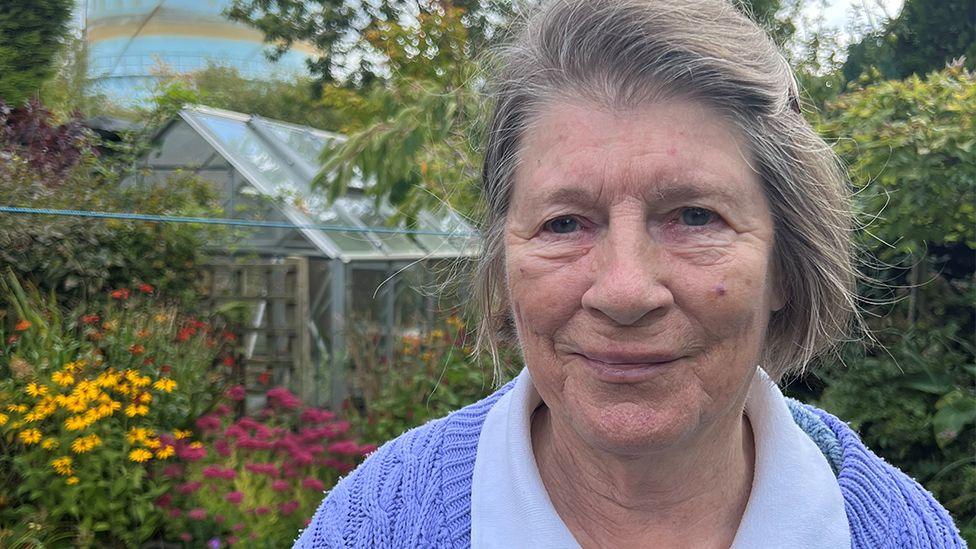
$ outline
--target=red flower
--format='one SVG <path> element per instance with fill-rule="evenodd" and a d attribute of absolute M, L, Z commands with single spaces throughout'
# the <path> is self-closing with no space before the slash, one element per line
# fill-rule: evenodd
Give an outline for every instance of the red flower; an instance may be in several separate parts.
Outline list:
<path fill-rule="evenodd" d="M 227 397 L 235 401 L 239 401 L 243 400 L 246 396 L 246 391 L 243 385 L 236 385 L 229 388 L 226 393 Z"/>
<path fill-rule="evenodd" d="M 154 364 L 155 363 L 155 359 L 150 357 L 144 358 L 143 365 L 150 366 Z"/>
<path fill-rule="evenodd" d="M 133 344 L 128 347 L 129 352 L 135 356 L 139 356 L 145 352 L 145 347 L 140 344 Z"/>
<path fill-rule="evenodd" d="M 117 289 L 110 292 L 110 296 L 114 299 L 122 301 L 126 300 L 131 296 L 131 291 L 127 288 L 120 288 L 122 289 Z"/>
<path fill-rule="evenodd" d="M 170 365 L 162 365 L 160 369 L 161 373 L 162 373 L 166 374 L 171 372 L 172 368 Z"/>
<path fill-rule="evenodd" d="M 95 314 L 89 314 L 81 316 L 81 322 L 86 325 L 94 325 L 99 323 L 100 319 L 99 315 Z"/>
<path fill-rule="evenodd" d="M 180 329 L 176 337 L 177 341 L 184 342 L 188 340 L 192 337 L 196 335 L 196 330 L 191 327 L 185 327 Z"/>
<path fill-rule="evenodd" d="M 257 376 L 257 380 L 259 384 L 263 385 L 267 385 L 270 383 L 270 379 L 271 375 L 270 372 L 263 372 Z"/>
<path fill-rule="evenodd" d="M 232 355 L 227 355 L 222 359 L 221 363 L 225 366 L 228 367 L 232 367 L 235 365 L 235 361 Z"/>
<path fill-rule="evenodd" d="M 298 501 L 294 500 L 291 500 L 281 504 L 279 507 L 280 512 L 284 515 L 288 515 L 297 510 L 300 505 Z"/>
<path fill-rule="evenodd" d="M 316 491 L 323 491 L 325 487 L 321 481 L 316 478 L 312 477 L 305 477 L 301 483 L 302 487 L 308 489 Z"/>
<path fill-rule="evenodd" d="M 218 430 L 221 426 L 221 422 L 219 418 L 213 415 L 206 415 L 197 419 L 195 423 L 198 428 L 205 432 Z"/>
<path fill-rule="evenodd" d="M 165 508 L 169 506 L 172 502 L 172 494 L 166 493 L 159 497 L 156 501 L 157 506 Z"/>
<path fill-rule="evenodd" d="M 228 342 L 232 342 L 236 341 L 237 337 L 236 336 L 233 332 L 227 331 L 225 331 L 221 333 L 224 340 L 224 341 Z"/>
<path fill-rule="evenodd" d="M 271 486 L 272 490 L 277 491 L 285 491 L 289 489 L 290 485 L 288 481 L 280 479 L 277 479 L 272 482 Z"/>
<path fill-rule="evenodd" d="M 261 506 L 254 509 L 254 513 L 257 515 L 265 515 L 269 513 L 271 511 L 269 507 L 263 506 Z"/>
<path fill-rule="evenodd" d="M 32 323 L 25 319 L 20 319 L 16 324 L 14 330 L 20 332 L 25 331 L 31 327 Z"/>
<path fill-rule="evenodd" d="M 238 491 L 234 491 L 226 494 L 225 499 L 227 502 L 235 505 L 240 504 L 243 499 L 243 494 Z"/>
<path fill-rule="evenodd" d="M 187 532 L 184 532 L 180 534 L 180 539 L 185 542 L 190 542 L 193 538 L 191 534 Z"/>
<path fill-rule="evenodd" d="M 143 283 L 138 286 L 139 291 L 140 291 L 146 294 L 151 294 L 154 290 L 153 286 L 150 285 L 146 283 Z"/>

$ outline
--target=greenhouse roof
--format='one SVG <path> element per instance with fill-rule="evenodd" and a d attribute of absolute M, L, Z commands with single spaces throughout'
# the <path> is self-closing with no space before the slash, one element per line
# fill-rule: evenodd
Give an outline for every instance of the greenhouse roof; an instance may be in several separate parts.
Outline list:
<path fill-rule="evenodd" d="M 219 154 L 259 194 L 272 199 L 276 209 L 301 232 L 306 240 L 328 257 L 344 260 L 406 260 L 471 256 L 476 252 L 478 240 L 473 237 L 474 231 L 457 213 L 447 208 L 437 212 L 421 212 L 414 227 L 390 225 L 395 210 L 388 204 L 377 205 L 374 199 L 363 194 L 364 183 L 354 181 L 343 196 L 330 202 L 321 191 L 312 192 L 311 183 L 320 168 L 319 154 L 328 141 L 345 139 L 340 135 L 312 128 L 230 111 L 201 106 L 186 106 L 179 113 L 179 118 L 212 147 L 213 151 L 194 150 L 193 139 L 187 138 L 184 147 L 176 145 L 169 157 L 191 169 L 209 164 L 208 155 Z M 171 124 L 159 134 L 180 134 Z"/>

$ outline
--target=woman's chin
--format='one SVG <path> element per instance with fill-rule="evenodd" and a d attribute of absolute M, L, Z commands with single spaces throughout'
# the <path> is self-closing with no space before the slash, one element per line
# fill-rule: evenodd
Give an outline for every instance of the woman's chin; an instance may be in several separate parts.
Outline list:
<path fill-rule="evenodd" d="M 646 457 L 682 447 L 694 436 L 698 426 L 698 414 L 689 414 L 687 410 L 664 409 L 648 407 L 647 403 L 618 403 L 606 406 L 599 410 L 589 410 L 570 423 L 572 427 L 585 443 L 592 447 L 605 452 L 622 456 Z"/>

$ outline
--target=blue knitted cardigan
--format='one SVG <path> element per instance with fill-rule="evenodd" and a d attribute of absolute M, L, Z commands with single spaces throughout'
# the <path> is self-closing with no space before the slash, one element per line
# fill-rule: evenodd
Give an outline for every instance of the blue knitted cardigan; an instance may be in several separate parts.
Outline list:
<path fill-rule="evenodd" d="M 470 547 L 472 479 L 478 441 L 486 414 L 497 399 L 512 387 L 510 383 L 483 400 L 410 431 L 384 445 L 331 490 L 294 546 L 300 548 L 456 548 Z M 910 548 L 954 548 L 966 547 L 946 510 L 920 485 L 864 447 L 857 434 L 835 417 L 824 411 L 787 399 L 795 421 L 821 449 L 834 470 L 843 495 L 854 549 Z"/>

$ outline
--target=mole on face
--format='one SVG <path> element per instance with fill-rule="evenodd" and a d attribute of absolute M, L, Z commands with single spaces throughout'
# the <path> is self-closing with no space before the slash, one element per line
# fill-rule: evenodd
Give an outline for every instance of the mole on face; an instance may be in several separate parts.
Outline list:
<path fill-rule="evenodd" d="M 723 282 L 719 284 L 714 287 L 714 290 L 716 297 L 721 297 L 725 295 L 726 293 L 726 288 Z"/>

